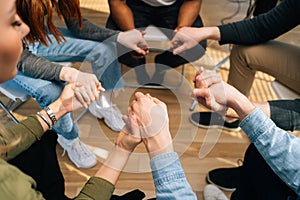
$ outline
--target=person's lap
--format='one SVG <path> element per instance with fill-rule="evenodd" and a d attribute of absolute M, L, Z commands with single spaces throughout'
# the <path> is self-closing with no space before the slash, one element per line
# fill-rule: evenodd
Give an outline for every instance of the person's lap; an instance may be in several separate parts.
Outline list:
<path fill-rule="evenodd" d="M 147 4 L 140 1 L 127 1 L 126 3 L 131 9 L 134 15 L 135 28 L 144 30 L 147 26 L 152 25 L 159 27 L 164 34 L 171 40 L 173 36 L 174 30 L 177 26 L 178 13 L 183 1 L 178 1 L 171 6 L 153 7 Z M 199 45 L 189 50 L 181 55 L 175 55 L 169 50 L 157 55 L 154 62 L 173 68 L 189 62 L 195 61 L 204 55 L 206 47 L 206 41 L 202 41 Z M 135 67 L 143 65 L 145 63 L 145 59 L 132 59 L 130 53 L 120 55 L 119 60 L 120 62 L 130 67 Z M 120 30 L 120 29 L 113 20 L 110 15 L 107 21 L 106 27 L 111 29 Z M 199 14 L 191 27 L 203 27 L 202 21 Z"/>
<path fill-rule="evenodd" d="M 47 46 L 42 45 L 37 43 L 29 46 L 29 50 L 36 55 L 43 57 L 48 60 L 55 62 L 87 62 L 91 63 L 93 72 L 101 82 L 103 87 L 109 90 L 122 88 L 124 83 L 122 79 L 120 66 L 117 59 L 116 46 L 113 42 L 109 41 L 109 40 L 101 42 L 77 38 L 72 35 L 66 28 L 60 28 L 60 30 L 66 39 L 67 40 L 59 44 L 57 42 L 52 34 L 48 35 L 52 42 Z"/>
<path fill-rule="evenodd" d="M 263 158 L 252 143 L 248 148 L 245 154 L 244 161 L 241 173 L 240 182 L 237 187 L 235 193 L 234 191 L 231 197 L 231 200 L 241 200 L 239 199 L 248 200 L 279 200 L 288 199 L 288 197 L 296 197 L 296 194 L 276 175 Z"/>
<path fill-rule="evenodd" d="M 60 95 L 64 87 L 64 84 L 59 82 L 43 80 L 44 79 L 38 79 L 27 76 L 21 72 L 17 72 L 19 73 L 13 79 L 8 82 L 3 84 L 11 84 L 23 90 L 27 94 L 34 98 L 39 105 L 42 110 L 44 108 L 56 100 Z M 64 116 L 53 126 L 53 130 L 68 139 L 73 139 L 78 137 L 78 131 L 76 126 L 73 122 L 72 115 L 73 114 L 69 113 Z"/>
<path fill-rule="evenodd" d="M 278 41 L 272 41 L 265 43 L 256 45 L 248 46 L 243 46 L 235 45 L 232 51 L 230 61 L 231 59 L 228 83 L 239 89 L 242 93 L 247 94 L 251 88 L 254 77 L 256 71 L 261 71 L 270 75 L 276 78 L 280 82 L 297 92 L 300 93 L 300 86 L 299 82 L 300 76 L 300 72 L 299 68 L 300 58 L 299 56 L 300 48 L 293 45 L 286 44 Z M 240 82 L 243 81 L 243 84 Z"/>
<path fill-rule="evenodd" d="M 26 150 L 13 159 L 8 162 L 13 165 L 18 167 L 21 171 L 30 176 L 36 181 L 37 185 L 37 190 L 41 192 L 46 200 L 64 200 L 68 199 L 64 194 L 65 187 L 64 186 L 64 178 L 60 169 L 57 158 L 56 153 L 56 142 L 57 136 L 53 131 L 48 131 L 42 136 L 41 140 L 36 142 Z"/>

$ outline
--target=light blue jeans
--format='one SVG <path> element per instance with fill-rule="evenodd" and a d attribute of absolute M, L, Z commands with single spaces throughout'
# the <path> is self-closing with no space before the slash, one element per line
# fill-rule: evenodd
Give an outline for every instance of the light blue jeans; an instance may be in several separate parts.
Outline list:
<path fill-rule="evenodd" d="M 121 67 L 118 61 L 116 49 L 116 44 L 112 42 L 99 42 L 95 41 L 76 38 L 65 28 L 59 28 L 66 40 L 60 44 L 57 43 L 53 35 L 49 33 L 49 37 L 53 43 L 49 43 L 48 47 L 38 43 L 34 45 L 29 45 L 29 50 L 35 55 L 43 57 L 48 60 L 55 62 L 82 62 L 86 61 L 91 63 L 93 72 L 106 90 L 118 89 L 124 86 L 124 82 L 121 71 Z"/>
<path fill-rule="evenodd" d="M 7 82 L 3 83 L 4 85 L 17 87 L 21 89 L 29 95 L 36 99 L 36 101 L 39 105 L 41 109 L 47 106 L 57 99 L 60 95 L 64 87 L 64 84 L 59 82 L 53 82 L 45 80 L 40 79 L 32 78 L 23 74 L 22 72 L 18 72 L 15 78 Z M 72 115 L 73 114 L 69 113 L 64 116 L 58 120 L 58 121 L 52 128 L 53 130 L 67 139 L 73 139 L 78 137 L 78 129 L 77 125 L 73 122 Z"/>
<path fill-rule="evenodd" d="M 60 28 L 60 30 L 65 37 L 66 41 L 58 44 L 52 34 L 49 34 L 49 38 L 51 39 L 52 43 L 47 47 L 38 43 L 29 46 L 29 50 L 34 54 L 41 56 L 53 62 L 81 62 L 85 61 L 90 62 L 94 73 L 101 82 L 102 86 L 107 90 L 118 89 L 124 86 L 124 81 L 121 75 L 121 68 L 118 62 L 117 57 L 115 44 L 111 42 L 105 42 L 101 43 L 99 42 L 75 38 L 71 34 L 66 28 Z M 4 84 L 11 84 L 24 90 L 29 95 L 36 99 L 37 102 L 42 109 L 54 101 L 59 97 L 64 86 L 64 83 L 55 82 L 39 79 L 32 78 L 19 72 L 15 78 Z M 76 124 L 74 124 L 71 114 L 71 112 L 60 119 L 54 127 L 53 125 L 53 130 L 67 139 L 73 139 L 78 137 L 78 128 Z"/>

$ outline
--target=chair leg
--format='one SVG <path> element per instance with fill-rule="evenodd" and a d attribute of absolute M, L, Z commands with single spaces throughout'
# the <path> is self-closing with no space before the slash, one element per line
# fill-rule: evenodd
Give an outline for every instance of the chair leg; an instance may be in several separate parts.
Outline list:
<path fill-rule="evenodd" d="M 12 120 L 14 123 L 18 124 L 19 122 L 15 117 L 7 108 L 2 102 L 1 100 L 0 102 L 0 106 L 8 115 Z"/>
<path fill-rule="evenodd" d="M 158 89 L 171 90 L 175 90 L 181 87 L 184 81 L 185 65 L 186 64 L 182 64 L 181 77 L 179 83 L 175 86 L 165 86 L 157 85 L 159 86 L 153 85 L 148 85 L 132 84 L 126 84 L 125 82 L 125 87 L 134 88 L 139 88 L 154 89 Z"/>
<path fill-rule="evenodd" d="M 194 99 L 189 109 L 191 111 L 193 111 L 195 108 L 197 104 L 198 103 L 196 99 Z"/>
<path fill-rule="evenodd" d="M 74 123 L 76 123 L 87 113 L 89 109 L 87 108 L 79 114 L 74 120 Z"/>

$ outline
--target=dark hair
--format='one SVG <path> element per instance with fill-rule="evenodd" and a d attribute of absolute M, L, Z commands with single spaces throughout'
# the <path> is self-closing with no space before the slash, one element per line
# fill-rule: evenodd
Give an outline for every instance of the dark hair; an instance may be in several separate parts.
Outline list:
<path fill-rule="evenodd" d="M 62 16 L 69 20 L 78 20 L 81 28 L 82 26 L 82 18 L 80 8 L 79 0 L 17 0 L 16 3 L 17 11 L 20 16 L 24 22 L 28 25 L 30 29 L 30 33 L 26 37 L 26 41 L 32 43 L 36 41 L 40 42 L 48 47 L 48 42 L 52 42 L 48 35 L 48 31 L 53 34 L 53 35 L 59 44 L 65 39 L 62 34 L 53 23 L 52 19 L 53 13 L 53 9 L 61 19 Z"/>

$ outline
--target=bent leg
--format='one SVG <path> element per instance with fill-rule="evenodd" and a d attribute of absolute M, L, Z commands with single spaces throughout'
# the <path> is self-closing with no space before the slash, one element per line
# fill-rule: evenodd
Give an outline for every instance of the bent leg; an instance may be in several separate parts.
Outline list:
<path fill-rule="evenodd" d="M 231 200 L 241 200 L 239 199 L 248 200 L 278 200 L 287 199 L 291 196 L 296 196 L 294 192 L 289 188 L 287 186 L 273 171 L 265 161 L 256 148 L 252 143 L 248 148 L 245 154 L 243 166 L 242 168 L 240 182 L 235 191 L 231 196 Z"/>
<path fill-rule="evenodd" d="M 294 46 L 276 41 L 271 41 L 266 43 L 257 45 L 249 46 L 243 46 L 235 45 L 231 51 L 230 60 L 230 68 L 228 80 L 228 83 L 237 88 L 241 92 L 247 96 L 248 96 L 253 83 L 256 71 L 261 71 L 270 75 L 276 78 L 280 82 L 296 92 L 300 93 L 300 86 L 299 82 L 300 78 L 300 66 L 299 68 L 300 59 L 299 55 L 300 49 L 299 47 Z"/>
<path fill-rule="evenodd" d="M 40 191 L 45 199 L 54 200 L 64 200 L 68 199 L 64 194 L 65 190 L 64 183 L 64 178 L 61 171 L 57 158 L 56 151 L 56 143 L 57 135 L 51 131 L 47 131 L 41 138 L 41 140 L 37 141 L 26 150 L 13 159 L 9 161 L 9 163 L 19 168 L 23 172 L 31 177 L 36 181 L 37 185 L 37 190 Z"/>
<path fill-rule="evenodd" d="M 64 86 L 62 83 L 56 82 L 47 81 L 45 80 L 32 78 L 23 74 L 22 72 L 18 72 L 15 78 L 10 81 L 18 87 L 23 90 L 29 95 L 34 98 L 35 98 L 41 109 L 45 108 L 47 106 L 56 100 L 60 95 L 62 91 Z M 78 137 L 78 129 L 76 125 L 73 121 L 71 113 L 68 113 L 58 120 L 58 122 L 53 126 L 53 130 L 64 137 L 68 139 L 73 139 Z"/>
<path fill-rule="evenodd" d="M 121 69 L 119 64 L 117 60 L 117 56 L 115 44 L 111 42 L 99 42 L 90 40 L 86 40 L 73 37 L 68 30 L 64 28 L 60 28 L 60 30 L 63 34 L 67 41 L 58 44 L 52 34 L 48 35 L 53 42 L 47 47 L 40 44 L 35 47 L 31 46 L 31 48 L 36 55 L 41 56 L 51 61 L 58 62 L 82 62 L 86 61 L 91 63 L 93 71 L 105 89 L 109 90 L 114 88 L 123 86 L 123 82 L 121 74 Z"/>

